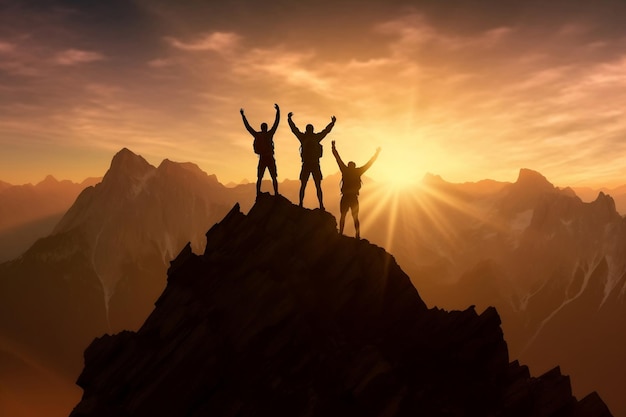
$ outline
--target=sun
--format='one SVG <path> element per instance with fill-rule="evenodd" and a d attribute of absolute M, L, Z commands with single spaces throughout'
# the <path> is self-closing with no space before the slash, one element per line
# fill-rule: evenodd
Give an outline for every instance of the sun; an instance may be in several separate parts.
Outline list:
<path fill-rule="evenodd" d="M 416 167 L 414 161 L 405 155 L 397 154 L 394 157 L 386 158 L 380 165 L 376 167 L 375 176 L 378 181 L 387 185 L 390 191 L 401 191 L 409 189 L 419 185 L 423 176 Z"/>
<path fill-rule="evenodd" d="M 419 184 L 419 180 L 413 176 L 406 172 L 395 172 L 390 175 L 386 176 L 382 181 L 389 186 L 389 190 L 398 192 L 407 190 L 415 187 Z"/>

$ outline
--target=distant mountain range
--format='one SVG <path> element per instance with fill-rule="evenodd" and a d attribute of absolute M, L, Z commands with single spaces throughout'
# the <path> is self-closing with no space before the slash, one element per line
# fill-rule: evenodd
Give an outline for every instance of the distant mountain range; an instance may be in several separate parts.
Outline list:
<path fill-rule="evenodd" d="M 623 397 L 626 369 L 626 344 L 623 333 L 625 317 L 626 228 L 612 198 L 604 193 L 586 204 L 570 189 L 557 189 L 541 174 L 523 168 L 515 184 L 489 180 L 455 185 L 430 174 L 417 186 L 398 192 L 365 178 L 361 194 L 361 236 L 391 252 L 410 277 L 427 305 L 464 310 L 472 304 L 481 311 L 494 304 L 502 317 L 505 336 L 513 357 L 520 357 L 537 374 L 558 365 L 573 378 L 573 388 L 578 396 L 597 390 L 617 416 L 626 416 L 626 401 Z M 138 329 L 153 308 L 153 304 L 164 289 L 168 264 L 189 241 L 195 254 L 204 252 L 205 233 L 238 202 L 245 213 L 255 202 L 254 183 L 226 187 L 193 164 L 164 160 L 157 168 L 127 149 L 117 153 L 102 181 L 84 189 L 47 236 L 37 241 L 18 258 L 0 265 L 0 385 L 3 381 L 3 369 L 23 369 L 26 380 L 68 380 L 68 392 L 82 365 L 82 352 L 90 341 L 106 332 Z M 323 182 L 325 207 L 338 216 L 340 175 L 327 175 Z M 299 180 L 281 182 L 279 192 L 291 201 L 298 201 Z M 308 186 L 305 207 L 317 207 L 313 183 Z M 347 217 L 346 234 L 353 233 L 351 216 Z M 13 187 L 0 184 L 0 196 Z M 78 402 L 74 392 L 64 406 Z M 68 415 L 61 404 L 59 415 Z"/>
<path fill-rule="evenodd" d="M 626 402 L 621 394 L 626 386 L 626 334 L 615 329 L 626 329 L 626 220 L 616 211 L 613 199 L 601 192 L 593 202 L 583 203 L 571 189 L 557 189 L 538 173 L 521 169 L 518 180 L 511 184 L 482 184 L 479 191 L 476 184 L 450 184 L 436 177 L 426 178 L 420 189 L 395 197 L 395 219 L 383 212 L 370 218 L 363 234 L 388 248 L 411 278 L 427 303 L 446 308 L 463 308 L 473 304 L 479 309 L 495 305 L 503 320 L 503 327 L 512 354 L 541 373 L 558 363 L 566 373 L 572 375 L 576 393 L 596 388 L 617 415 L 626 416 Z M 376 202 L 362 208 L 362 213 L 376 213 Z M 364 189 L 364 195 L 380 192 L 374 188 Z"/>
<path fill-rule="evenodd" d="M 612 197 L 615 202 L 616 208 L 619 213 L 626 216 L 626 185 L 616 187 L 612 188 L 602 187 L 603 188 L 580 187 L 572 187 L 575 192 L 583 201 L 588 202 L 594 201 L 600 192 L 601 192 Z"/>
<path fill-rule="evenodd" d="M 37 184 L 16 185 L 0 182 L 0 262 L 12 259 L 20 255 L 38 239 L 49 234 L 82 190 L 99 182 L 101 178 L 89 178 L 80 183 L 75 183 L 65 180 L 59 181 L 50 175 Z"/>

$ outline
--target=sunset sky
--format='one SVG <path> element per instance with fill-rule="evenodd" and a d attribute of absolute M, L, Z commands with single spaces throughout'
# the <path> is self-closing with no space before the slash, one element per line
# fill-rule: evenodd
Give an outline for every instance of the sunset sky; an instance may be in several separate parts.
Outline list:
<path fill-rule="evenodd" d="M 556 185 L 616 185 L 626 183 L 626 31 L 626 2 L 622 0 L 462 1 L 449 0 L 273 1 L 243 0 L 231 1 L 95 0 L 57 1 L 0 0 L 0 180 L 15 184 L 40 181 L 47 174 L 76 181 L 104 174 L 116 152 L 125 146 L 157 166 L 163 158 L 194 162 L 224 183 L 255 179 L 257 164 L 250 135 L 244 129 L 238 110 L 243 107 L 253 128 L 274 119 L 273 103 L 280 104 L 283 116 L 275 138 L 279 180 L 296 179 L 300 170 L 299 145 L 287 126 L 286 115 L 291 110 L 300 129 L 310 122 L 320 131 L 335 114 L 338 124 L 326 139 L 322 170 L 327 176 L 338 170 L 329 148 L 334 138 L 344 160 L 364 164 L 380 145 L 383 153 L 368 174 L 380 182 L 401 177 L 418 181 L 428 171 L 455 183 L 486 178 L 514 182 L 520 167 L 538 170 Z"/>

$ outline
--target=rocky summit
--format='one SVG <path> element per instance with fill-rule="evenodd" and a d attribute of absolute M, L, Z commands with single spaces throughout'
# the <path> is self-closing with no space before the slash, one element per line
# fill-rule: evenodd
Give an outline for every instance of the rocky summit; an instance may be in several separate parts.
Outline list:
<path fill-rule="evenodd" d="M 193 253 L 189 244 L 170 265 L 167 286 L 151 315 L 137 332 L 126 331 L 96 339 L 85 352 L 85 367 L 78 381 L 85 394 L 70 416 L 443 416 L 610 416 L 610 411 L 595 392 L 579 401 L 572 396 L 569 378 L 561 374 L 558 367 L 539 377 L 531 377 L 527 367 L 510 360 L 496 309 L 490 308 L 479 314 L 472 308 L 460 312 L 428 308 L 390 253 L 366 241 L 338 235 L 335 218 L 327 212 L 296 207 L 285 198 L 262 194 L 246 216 L 236 207 L 207 233 L 206 251 L 200 256 Z"/>

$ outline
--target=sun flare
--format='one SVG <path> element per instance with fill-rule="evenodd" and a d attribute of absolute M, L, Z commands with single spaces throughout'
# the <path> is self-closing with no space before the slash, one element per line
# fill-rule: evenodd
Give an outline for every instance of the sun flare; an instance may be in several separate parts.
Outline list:
<path fill-rule="evenodd" d="M 419 184 L 424 174 L 416 167 L 423 167 L 423 164 L 419 163 L 415 153 L 403 152 L 396 149 L 392 150 L 383 150 L 385 159 L 381 159 L 377 165 L 375 173 L 377 179 L 388 186 L 391 191 L 401 191 Z"/>
<path fill-rule="evenodd" d="M 419 181 L 415 178 L 411 176 L 405 175 L 401 173 L 394 174 L 388 177 L 383 181 L 388 185 L 390 191 L 399 192 L 412 188 L 419 184 Z"/>

